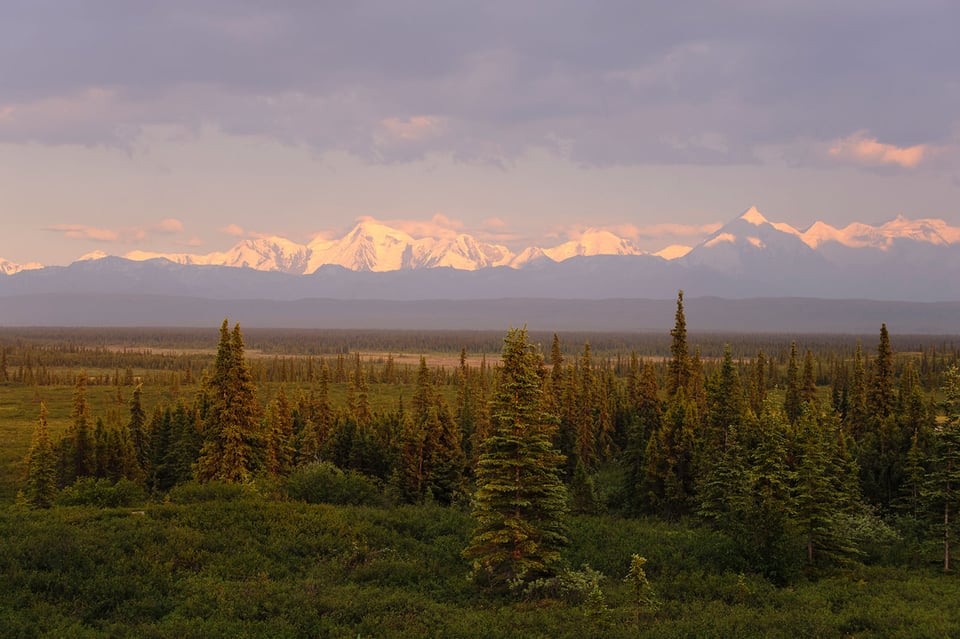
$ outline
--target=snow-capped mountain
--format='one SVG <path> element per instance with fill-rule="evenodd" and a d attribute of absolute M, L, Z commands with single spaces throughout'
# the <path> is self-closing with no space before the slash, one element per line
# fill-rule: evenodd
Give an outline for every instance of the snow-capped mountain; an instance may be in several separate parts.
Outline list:
<path fill-rule="evenodd" d="M 358 271 L 386 271 L 440 267 L 449 267 L 465 270 L 471 270 L 508 264 L 513 255 L 507 247 L 478 241 L 470 235 L 460 234 L 452 237 L 415 239 L 407 233 L 373 221 L 362 221 L 344 237 L 334 240 L 316 240 L 308 245 L 309 259 L 304 272 L 311 273 L 321 266 L 332 264 Z"/>
<path fill-rule="evenodd" d="M 929 269 L 960 269 L 960 230 L 939 219 L 908 219 L 901 216 L 877 226 L 854 222 L 840 229 L 819 220 L 802 232 L 789 224 L 767 220 L 754 206 L 694 246 L 672 245 L 651 254 L 640 249 L 629 240 L 603 229 L 587 229 L 575 239 L 553 246 L 530 246 L 516 252 L 502 245 L 482 241 L 468 234 L 447 234 L 436 237 L 418 237 L 368 218 L 361 221 L 341 238 L 318 238 L 305 245 L 277 236 L 243 240 L 227 251 L 203 254 L 132 251 L 122 257 L 139 262 L 160 258 L 186 266 L 226 266 L 297 275 L 312 274 L 322 267 L 335 266 L 358 272 L 408 271 L 444 267 L 465 271 L 478 271 L 493 267 L 540 268 L 577 258 L 598 256 L 645 257 L 681 268 L 713 272 L 747 281 L 772 280 L 792 281 L 826 276 L 832 268 L 842 277 L 852 277 L 856 270 L 874 269 L 874 275 L 901 276 L 924 265 Z M 43 268 L 38 264 L 19 265 L 0 259 L 0 273 L 10 275 L 26 269 Z M 100 260 L 108 256 L 101 250 L 83 255 L 78 261 Z"/>
<path fill-rule="evenodd" d="M 26 270 L 33 270 L 43 268 L 43 265 L 33 262 L 25 264 L 18 264 L 2 258 L 0 258 L 0 273 L 7 275 L 11 275 Z"/>
<path fill-rule="evenodd" d="M 170 254 L 141 251 L 131 251 L 124 256 L 128 259 L 139 261 L 160 258 L 164 258 L 179 264 L 190 265 L 216 265 L 236 267 L 243 267 L 266 271 L 277 271 L 295 274 L 303 274 L 307 264 L 309 253 L 308 248 L 281 237 L 271 237 L 243 240 L 226 252 L 216 252 L 204 255 L 197 255 L 184 253 Z M 84 256 L 90 259 L 97 258 Z"/>
<path fill-rule="evenodd" d="M 130 251 L 123 257 L 136 261 L 163 258 L 182 265 L 211 265 L 241 267 L 295 274 L 310 274 L 322 266 L 335 265 L 351 270 L 377 272 L 444 267 L 471 271 L 490 267 L 505 266 L 520 268 L 544 260 L 558 262 L 577 256 L 608 255 L 646 255 L 629 241 L 604 230 L 589 229 L 577 239 L 551 248 L 530 247 L 516 254 L 506 246 L 480 241 L 469 234 L 416 238 L 405 232 L 371 220 L 363 220 L 343 237 L 335 239 L 319 238 L 303 246 L 281 237 L 271 237 L 243 240 L 228 251 L 200 254 Z M 83 256 L 80 260 L 100 259 L 108 255 L 100 250 Z"/>
<path fill-rule="evenodd" d="M 610 231 L 599 229 L 587 229 L 578 239 L 569 241 L 556 247 L 543 249 L 543 253 L 555 261 L 562 261 L 577 256 L 606 255 L 640 255 L 648 253 L 639 249 L 628 240 L 615 235 Z"/>
<path fill-rule="evenodd" d="M 754 275 L 760 272 L 768 275 L 771 268 L 788 272 L 796 271 L 798 267 L 818 264 L 822 259 L 811 246 L 804 242 L 799 231 L 787 224 L 769 222 L 754 206 L 742 215 L 714 232 L 679 260 L 690 266 L 702 266 L 730 274 Z"/>
<path fill-rule="evenodd" d="M 804 242 L 815 249 L 826 243 L 833 242 L 849 248 L 872 248 L 882 250 L 888 250 L 898 241 L 906 240 L 937 245 L 947 245 L 960 242 L 960 228 L 950 226 L 941 219 L 924 219 L 910 220 L 899 214 L 895 219 L 876 227 L 854 222 L 841 230 L 819 221 L 815 223 L 801 235 Z"/>

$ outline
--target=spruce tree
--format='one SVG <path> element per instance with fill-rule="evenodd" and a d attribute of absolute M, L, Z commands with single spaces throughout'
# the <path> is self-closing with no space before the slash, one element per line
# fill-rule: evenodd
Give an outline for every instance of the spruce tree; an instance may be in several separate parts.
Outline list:
<path fill-rule="evenodd" d="M 724 357 L 720 367 L 711 379 L 707 389 L 707 400 L 708 410 L 705 422 L 706 427 L 703 445 L 704 454 L 708 458 L 723 451 L 726 445 L 726 436 L 730 428 L 740 428 L 744 418 L 745 410 L 742 387 L 737 369 L 733 362 L 728 344 L 725 348 Z"/>
<path fill-rule="evenodd" d="M 85 372 L 81 372 L 78 376 L 74 387 L 71 421 L 66 433 L 59 442 L 59 486 L 71 485 L 77 478 L 93 476 L 96 469 L 95 443 L 90 430 L 90 417 L 88 405 L 86 399 L 86 386 L 87 376 Z"/>
<path fill-rule="evenodd" d="M 866 423 L 868 419 L 866 374 L 861 342 L 858 338 L 854 359 L 854 364 L 849 395 L 849 405 L 847 417 L 847 429 L 857 442 L 861 439 L 866 429 Z"/>
<path fill-rule="evenodd" d="M 329 393 L 329 384 L 330 372 L 326 361 L 322 361 L 318 378 L 316 395 L 311 397 L 307 407 L 302 412 L 306 413 L 304 427 L 302 432 L 298 455 L 299 464 L 320 461 L 331 434 L 334 420 L 334 412 L 330 402 Z"/>
<path fill-rule="evenodd" d="M 656 376 L 652 366 L 646 361 L 635 387 L 631 404 L 631 417 L 624 454 L 625 476 L 624 494 L 626 503 L 630 511 L 639 512 L 649 501 L 644 489 L 646 472 L 646 450 L 652 434 L 659 432 L 662 424 L 663 408 L 660 400 Z"/>
<path fill-rule="evenodd" d="M 564 457 L 553 449 L 550 440 L 556 417 L 544 412 L 542 380 L 539 374 L 542 357 L 536 348 L 528 342 L 527 330 L 511 329 L 505 338 L 500 372 L 492 416 L 493 432 L 483 444 L 476 470 L 477 487 L 473 515 L 478 525 L 463 555 L 472 561 L 474 576 L 497 588 L 526 582 L 554 574 L 559 564 L 561 550 L 567 543 L 565 524 L 567 493 L 559 476 Z"/>
<path fill-rule="evenodd" d="M 869 398 L 871 415 L 878 421 L 885 419 L 892 413 L 895 401 L 893 373 L 893 354 L 885 322 L 881 328 L 877 351 L 877 357 L 874 367 L 873 382 Z"/>
<path fill-rule="evenodd" d="M 577 419 L 575 459 L 570 461 L 574 464 L 583 464 L 586 471 L 594 469 L 597 462 L 597 425 L 595 421 L 594 414 L 596 399 L 596 384 L 590 352 L 589 341 L 584 346 L 584 350 L 578 365 L 579 377 L 579 384 L 577 400 Z M 572 468 L 568 463 L 568 467 L 572 472 Z"/>
<path fill-rule="evenodd" d="M 26 500 L 31 506 L 39 508 L 48 508 L 53 505 L 57 488 L 57 457 L 50 439 L 47 424 L 47 409 L 45 403 L 41 403 L 39 421 L 34 431 L 31 445 L 27 458 L 27 479 Z"/>
<path fill-rule="evenodd" d="M 268 473 L 274 477 L 286 476 L 293 469 L 294 455 L 294 440 L 292 411 L 286 394 L 285 385 L 281 384 L 276 397 L 268 408 L 265 420 L 267 443 L 265 466 Z"/>
<path fill-rule="evenodd" d="M 694 492 L 695 481 L 694 460 L 697 455 L 696 434 L 699 419 L 695 403 L 687 399 L 685 390 L 681 389 L 670 401 L 659 429 L 652 433 L 645 452 L 645 473 L 644 490 L 645 498 L 655 512 L 669 518 L 676 518 L 688 512 Z"/>
<path fill-rule="evenodd" d="M 754 364 L 750 380 L 749 405 L 754 415 L 758 417 L 761 413 L 766 397 L 767 379 L 766 381 L 767 369 L 767 363 L 765 355 L 761 347 L 758 351 Z"/>
<path fill-rule="evenodd" d="M 142 404 L 142 384 L 138 384 L 134 390 L 130 403 L 128 428 L 137 462 L 141 468 L 146 468 L 148 448 L 146 426 L 146 416 Z"/>
<path fill-rule="evenodd" d="M 943 572 L 951 572 L 952 545 L 957 527 L 957 514 L 960 509 L 960 371 L 954 365 L 944 374 L 944 383 L 941 389 L 945 397 L 944 404 L 945 419 L 934 432 L 934 446 L 930 466 L 923 492 L 924 501 L 939 512 L 939 527 L 943 542 Z"/>
<path fill-rule="evenodd" d="M 812 406 L 816 404 L 817 400 L 816 378 L 814 371 L 814 362 L 812 352 L 808 349 L 805 354 L 800 387 L 800 395 L 801 403 L 808 403 Z"/>
<path fill-rule="evenodd" d="M 228 328 L 228 320 L 224 320 L 220 330 L 220 338 L 214 373 L 210 380 L 209 394 L 212 402 L 204 429 L 204 441 L 195 470 L 197 479 L 201 481 L 219 480 L 231 482 L 247 481 L 257 466 L 256 450 L 259 439 L 259 418 L 260 408 L 257 402 L 255 385 L 244 358 L 244 344 L 239 324 L 235 325 L 232 334 Z"/>
<path fill-rule="evenodd" d="M 802 400 L 798 354 L 796 342 L 791 342 L 784 401 L 784 410 L 788 420 L 792 423 L 796 421 L 800 415 Z"/>
<path fill-rule="evenodd" d="M 668 397 L 673 397 L 681 389 L 687 390 L 691 373 L 691 367 L 687 341 L 687 333 L 683 302 L 683 290 L 678 292 L 674 329 L 670 332 L 672 340 L 670 349 L 671 358 L 668 364 L 666 387 Z"/>

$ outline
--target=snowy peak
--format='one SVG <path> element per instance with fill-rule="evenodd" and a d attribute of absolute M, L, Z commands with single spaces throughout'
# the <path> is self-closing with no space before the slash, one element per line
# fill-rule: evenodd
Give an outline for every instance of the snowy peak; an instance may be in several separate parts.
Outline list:
<path fill-rule="evenodd" d="M 681 258 L 689 253 L 692 249 L 692 247 L 684 245 L 675 244 L 666 247 L 653 254 L 668 261 Z"/>
<path fill-rule="evenodd" d="M 404 232 L 370 220 L 359 222 L 346 236 L 338 240 L 316 240 L 309 245 L 311 252 L 306 267 L 306 272 L 312 272 L 321 266 L 328 264 L 336 264 L 352 270 L 361 271 L 383 271 L 398 270 L 402 267 L 405 252 L 415 241 L 411 236 Z"/>
<path fill-rule="evenodd" d="M 216 262 L 224 265 L 290 273 L 303 273 L 308 261 L 308 248 L 283 238 L 274 236 L 262 238 L 244 240 L 223 255 L 223 259 Z"/>
<path fill-rule="evenodd" d="M 459 234 L 454 237 L 441 239 L 425 238 L 415 241 L 405 255 L 404 268 L 421 268 L 448 267 L 463 270 L 471 270 L 509 264 L 514 255 L 507 247 L 481 242 L 469 235 Z"/>
<path fill-rule="evenodd" d="M 944 220 L 925 218 L 910 220 L 899 214 L 895 219 L 878 226 L 873 226 L 857 222 L 849 224 L 841 230 L 819 221 L 814 224 L 801 235 L 804 242 L 815 249 L 829 242 L 848 248 L 869 248 L 887 251 L 898 241 L 909 241 L 944 246 L 960 242 L 960 228 L 949 226 Z"/>
<path fill-rule="evenodd" d="M 758 226 L 769 223 L 768 221 L 759 211 L 756 206 L 752 206 L 738 218 L 752 224 Z"/>
<path fill-rule="evenodd" d="M 578 239 L 569 241 L 553 248 L 543 249 L 543 253 L 555 261 L 562 261 L 577 256 L 608 255 L 641 255 L 646 253 L 635 246 L 628 240 L 617 236 L 609 231 L 600 229 L 587 229 Z"/>
<path fill-rule="evenodd" d="M 318 237 L 305 245 L 277 236 L 244 239 L 227 251 L 202 254 L 131 251 L 123 256 L 136 261 L 162 258 L 181 265 L 219 265 L 296 274 L 312 273 L 324 265 L 336 265 L 354 271 L 389 271 L 445 267 L 463 271 L 503 266 L 518 268 L 561 261 L 580 256 L 611 255 L 627 256 L 650 255 L 630 241 L 604 229 L 589 228 L 574 239 L 552 247 L 530 246 L 515 253 L 507 246 L 485 242 L 471 235 L 447 230 L 434 237 L 418 237 L 370 218 L 363 218 L 341 238 Z M 694 246 L 671 245 L 653 254 L 665 260 L 739 273 L 762 267 L 760 260 L 770 258 L 792 261 L 798 267 L 797 259 L 810 257 L 852 263 L 871 253 L 908 252 L 921 258 L 934 248 L 957 246 L 960 255 L 960 230 L 939 219 L 927 218 L 912 220 L 901 215 L 878 226 L 854 222 L 841 229 L 819 220 L 802 232 L 788 224 L 769 220 L 754 205 Z M 37 264 L 20 265 L 0 259 L 0 273 L 9 274 L 41 266 Z M 84 255 L 80 260 L 97 260 L 108 256 L 101 250 Z"/>
<path fill-rule="evenodd" d="M 3 258 L 0 258 L 0 273 L 7 275 L 11 275 L 26 270 L 34 270 L 43 268 L 43 265 L 35 262 L 31 262 L 26 264 L 20 264 L 12 262 Z"/>

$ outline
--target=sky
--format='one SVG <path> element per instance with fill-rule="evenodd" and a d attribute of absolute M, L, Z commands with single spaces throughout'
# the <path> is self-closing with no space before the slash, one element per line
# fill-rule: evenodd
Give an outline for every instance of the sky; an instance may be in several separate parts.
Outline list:
<path fill-rule="evenodd" d="M 420 234 L 464 232 L 515 248 L 556 245 L 591 228 L 609 229 L 651 251 L 673 243 L 691 244 L 755 204 L 767 218 L 803 229 L 819 219 L 840 227 L 854 221 L 877 224 L 901 215 L 960 223 L 960 40 L 960 3 L 950 0 L 753 0 L 482 2 L 396 0 L 347 2 L 216 0 L 5 0 L 0 11 L 0 257 L 19 263 L 66 264 L 94 249 L 120 255 L 132 250 L 204 253 L 228 249 L 241 238 L 277 235 L 301 243 L 345 233 L 360 218 L 372 218 Z"/>

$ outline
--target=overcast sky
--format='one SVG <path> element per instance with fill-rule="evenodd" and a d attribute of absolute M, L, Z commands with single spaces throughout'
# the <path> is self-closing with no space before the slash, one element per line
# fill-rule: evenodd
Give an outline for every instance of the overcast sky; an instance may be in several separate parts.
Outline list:
<path fill-rule="evenodd" d="M 557 244 L 589 227 L 607 227 L 653 250 L 674 242 L 693 244 L 707 230 L 755 205 L 769 218 L 803 228 L 820 218 L 839 227 L 854 220 L 877 224 L 895 216 L 936 217 L 960 225 L 960 3 L 950 0 L 857 0 L 509 1 L 255 2 L 243 0 L 5 0 L 0 8 L 0 258 L 62 265 L 96 248 L 118 255 L 134 249 L 203 252 L 227 249 L 241 236 L 280 235 L 299 242 L 345 231 L 363 216 L 422 232 L 456 229 L 513 246 Z"/>

